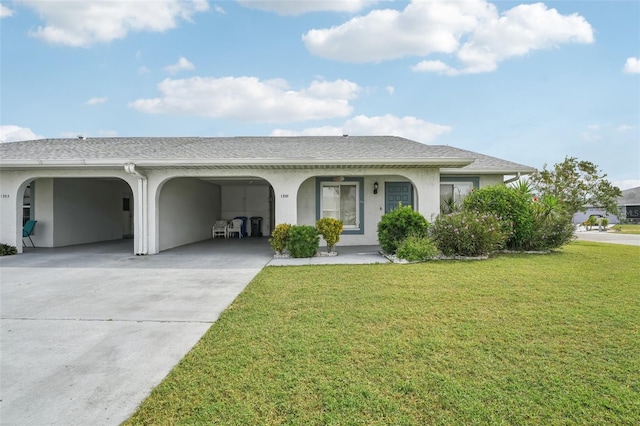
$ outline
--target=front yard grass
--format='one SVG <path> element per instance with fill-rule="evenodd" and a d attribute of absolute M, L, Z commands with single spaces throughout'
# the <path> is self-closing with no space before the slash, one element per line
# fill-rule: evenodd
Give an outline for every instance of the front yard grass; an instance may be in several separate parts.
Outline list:
<path fill-rule="evenodd" d="M 548 255 L 501 255 L 485 261 L 449 261 L 404 265 L 350 265 L 265 268 L 253 281 L 192 350 L 142 404 L 126 424 L 315 425 L 534 424 L 636 424 L 640 418 L 640 247 L 575 241 L 560 252 Z"/>
<path fill-rule="evenodd" d="M 640 224 L 616 224 L 611 227 L 611 229 L 617 232 L 628 234 L 633 234 L 637 235 L 640 234 Z"/>

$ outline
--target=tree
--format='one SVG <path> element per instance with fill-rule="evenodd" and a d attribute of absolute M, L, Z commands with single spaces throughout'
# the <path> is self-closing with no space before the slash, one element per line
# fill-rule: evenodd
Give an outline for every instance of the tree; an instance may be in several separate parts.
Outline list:
<path fill-rule="evenodd" d="M 566 157 L 562 163 L 555 164 L 553 170 L 547 170 L 547 165 L 545 164 L 542 171 L 536 171 L 529 177 L 529 181 L 534 189 L 541 195 L 549 195 L 555 197 L 563 206 L 567 212 L 572 215 L 580 211 L 585 212 L 587 206 L 595 206 L 604 209 L 606 213 L 618 214 L 617 198 L 622 195 L 620 189 L 605 179 L 607 175 L 601 172 L 596 165 L 588 161 L 580 161 L 573 157 Z"/>

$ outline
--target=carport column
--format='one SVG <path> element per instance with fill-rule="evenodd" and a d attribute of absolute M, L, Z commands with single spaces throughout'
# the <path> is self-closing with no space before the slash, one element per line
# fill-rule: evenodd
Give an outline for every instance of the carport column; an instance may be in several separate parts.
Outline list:
<path fill-rule="evenodd" d="M 302 173 L 298 171 L 294 171 L 280 170 L 268 179 L 273 188 L 275 196 L 275 224 L 290 223 L 288 224 L 296 225 L 298 221 L 297 202 L 297 197 L 299 188 L 303 181 L 308 178 L 308 173 Z"/>
<path fill-rule="evenodd" d="M 18 212 L 22 207 L 23 202 L 22 197 L 19 191 L 20 184 L 23 178 L 14 172 L 7 172 L 3 171 L 1 175 L 0 184 L 0 242 L 16 247 L 19 253 L 23 252 L 21 239 L 22 231 L 22 225 L 19 221 Z"/>
<path fill-rule="evenodd" d="M 135 247 L 135 251 L 136 255 L 144 255 L 148 254 L 148 186 L 147 177 L 136 170 L 135 164 L 129 163 L 124 166 L 126 172 L 136 176 L 138 178 L 137 183 L 137 193 L 135 197 L 135 226 L 134 233 L 136 242 Z"/>
<path fill-rule="evenodd" d="M 414 183 L 417 195 L 416 210 L 422 214 L 431 223 L 439 213 L 440 209 L 440 174 L 439 169 L 425 169 L 409 170 L 404 174 Z"/>

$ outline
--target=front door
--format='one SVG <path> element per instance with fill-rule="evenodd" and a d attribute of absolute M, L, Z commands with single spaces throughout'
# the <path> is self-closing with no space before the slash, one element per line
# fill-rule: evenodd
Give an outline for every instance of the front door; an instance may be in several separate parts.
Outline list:
<path fill-rule="evenodd" d="M 411 183 L 407 182 L 385 182 L 385 214 L 396 208 L 400 202 L 404 206 L 413 206 L 413 188 Z"/>

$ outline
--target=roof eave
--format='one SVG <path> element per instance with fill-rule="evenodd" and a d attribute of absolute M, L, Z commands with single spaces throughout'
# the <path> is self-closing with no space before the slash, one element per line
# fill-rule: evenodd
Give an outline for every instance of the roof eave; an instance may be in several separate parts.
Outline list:
<path fill-rule="evenodd" d="M 325 166 L 330 167 L 339 166 L 344 167 L 387 166 L 438 167 L 457 168 L 464 167 L 472 163 L 475 159 L 465 158 L 435 158 L 420 159 L 412 158 L 382 159 L 378 158 L 342 159 L 303 158 L 295 159 L 250 159 L 242 158 L 234 159 L 139 159 L 84 159 L 62 160 L 14 160 L 8 159 L 0 160 L 0 168 L 61 168 L 68 167 L 79 168 L 102 167 L 122 167 L 126 164 L 133 163 L 141 167 L 227 167 L 231 166 L 282 167 L 312 167 Z"/>

